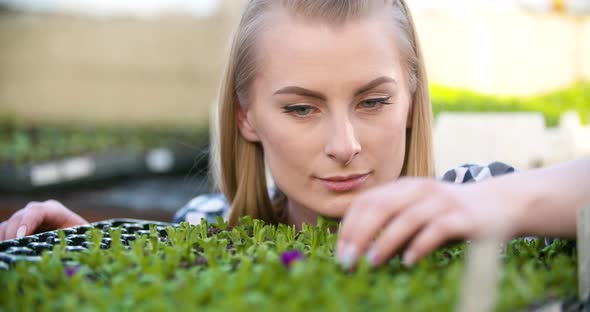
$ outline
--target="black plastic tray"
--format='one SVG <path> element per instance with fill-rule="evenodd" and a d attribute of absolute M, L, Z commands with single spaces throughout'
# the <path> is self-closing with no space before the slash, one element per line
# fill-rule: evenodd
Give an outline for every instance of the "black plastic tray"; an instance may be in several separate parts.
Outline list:
<path fill-rule="evenodd" d="M 158 147 L 143 151 L 122 150 L 68 157 L 47 161 L 32 163 L 18 166 L 0 165 L 0 191 L 29 191 L 69 185 L 107 180 L 112 178 L 159 174 L 168 174 L 182 171 L 186 172 L 192 169 L 201 172 L 207 172 L 208 147 L 193 148 L 178 146 L 173 147 Z"/>
<path fill-rule="evenodd" d="M 121 239 L 122 245 L 129 246 L 129 243 L 137 238 L 136 234 L 141 235 L 150 235 L 150 225 L 154 225 L 160 238 L 167 237 L 166 226 L 177 226 L 179 224 L 154 221 L 130 219 L 112 219 L 70 228 L 61 229 L 66 235 L 66 251 L 74 252 L 85 250 L 89 247 L 90 242 L 87 241 L 86 232 L 93 228 L 101 229 L 104 235 L 101 244 L 101 248 L 106 249 L 110 248 L 111 237 L 108 229 L 120 227 L 122 231 Z M 26 261 L 33 262 L 40 261 L 42 252 L 46 250 L 51 251 L 55 245 L 59 244 L 58 230 L 35 234 L 16 239 L 0 241 L 0 269 L 10 269 L 16 263 L 20 261 Z"/>

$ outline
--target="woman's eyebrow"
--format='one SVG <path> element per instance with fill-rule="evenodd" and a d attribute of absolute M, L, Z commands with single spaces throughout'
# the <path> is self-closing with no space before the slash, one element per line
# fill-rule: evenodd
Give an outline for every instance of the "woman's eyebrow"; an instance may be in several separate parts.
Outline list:
<path fill-rule="evenodd" d="M 386 76 L 382 76 L 373 80 L 364 86 L 359 89 L 355 94 L 355 96 L 361 95 L 362 94 L 382 84 L 387 83 L 392 83 L 397 84 L 396 80 L 390 77 Z"/>
<path fill-rule="evenodd" d="M 326 101 L 326 96 L 320 92 L 311 90 L 305 88 L 294 86 L 286 86 L 274 92 L 275 95 L 282 94 L 294 94 L 306 97 L 310 97 L 315 98 Z M 387 83 L 397 83 L 395 79 L 387 76 L 383 76 L 375 79 L 371 81 L 356 91 L 354 95 L 357 96 L 370 90 L 382 84 Z"/>
<path fill-rule="evenodd" d="M 305 97 L 310 97 L 315 98 L 326 101 L 326 98 L 322 93 L 300 87 L 294 86 L 288 86 L 283 88 L 282 88 L 273 93 L 276 95 L 281 94 L 294 94 L 299 95 Z"/>

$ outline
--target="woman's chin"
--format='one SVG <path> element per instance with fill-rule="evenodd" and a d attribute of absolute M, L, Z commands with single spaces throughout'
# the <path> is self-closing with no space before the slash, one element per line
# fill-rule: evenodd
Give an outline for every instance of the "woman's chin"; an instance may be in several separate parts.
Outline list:
<path fill-rule="evenodd" d="M 321 203 L 315 203 L 310 207 L 320 215 L 331 218 L 340 218 L 344 216 L 354 198 L 351 194 L 344 194 L 336 196 L 319 202 Z"/>

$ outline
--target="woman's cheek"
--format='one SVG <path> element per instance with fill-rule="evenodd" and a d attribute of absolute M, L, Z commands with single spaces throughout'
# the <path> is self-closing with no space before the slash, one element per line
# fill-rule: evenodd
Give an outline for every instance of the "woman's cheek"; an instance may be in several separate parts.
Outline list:
<path fill-rule="evenodd" d="M 269 131 L 262 141 L 264 150 L 265 158 L 275 182 L 282 187 L 284 191 L 295 188 L 305 183 L 306 175 L 311 172 L 308 166 L 312 163 L 310 147 L 311 142 L 303 135 L 297 135 L 297 132 L 292 132 L 285 129 L 275 128 L 277 129 L 268 129 Z"/>
<path fill-rule="evenodd" d="M 406 151 L 406 129 L 404 120 L 395 119 L 376 125 L 372 133 L 366 137 L 364 148 L 375 166 L 373 169 L 375 172 L 375 184 L 379 185 L 394 180 L 399 177 L 402 169 Z"/>

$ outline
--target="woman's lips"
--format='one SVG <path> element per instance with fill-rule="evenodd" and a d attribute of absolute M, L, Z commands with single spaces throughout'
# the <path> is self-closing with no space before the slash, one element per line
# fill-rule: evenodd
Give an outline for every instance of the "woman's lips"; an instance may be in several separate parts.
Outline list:
<path fill-rule="evenodd" d="M 355 175 L 344 177 L 340 177 L 318 178 L 318 179 L 322 185 L 332 192 L 346 192 L 354 190 L 360 187 L 365 181 L 368 177 L 369 173 L 364 174 Z"/>

